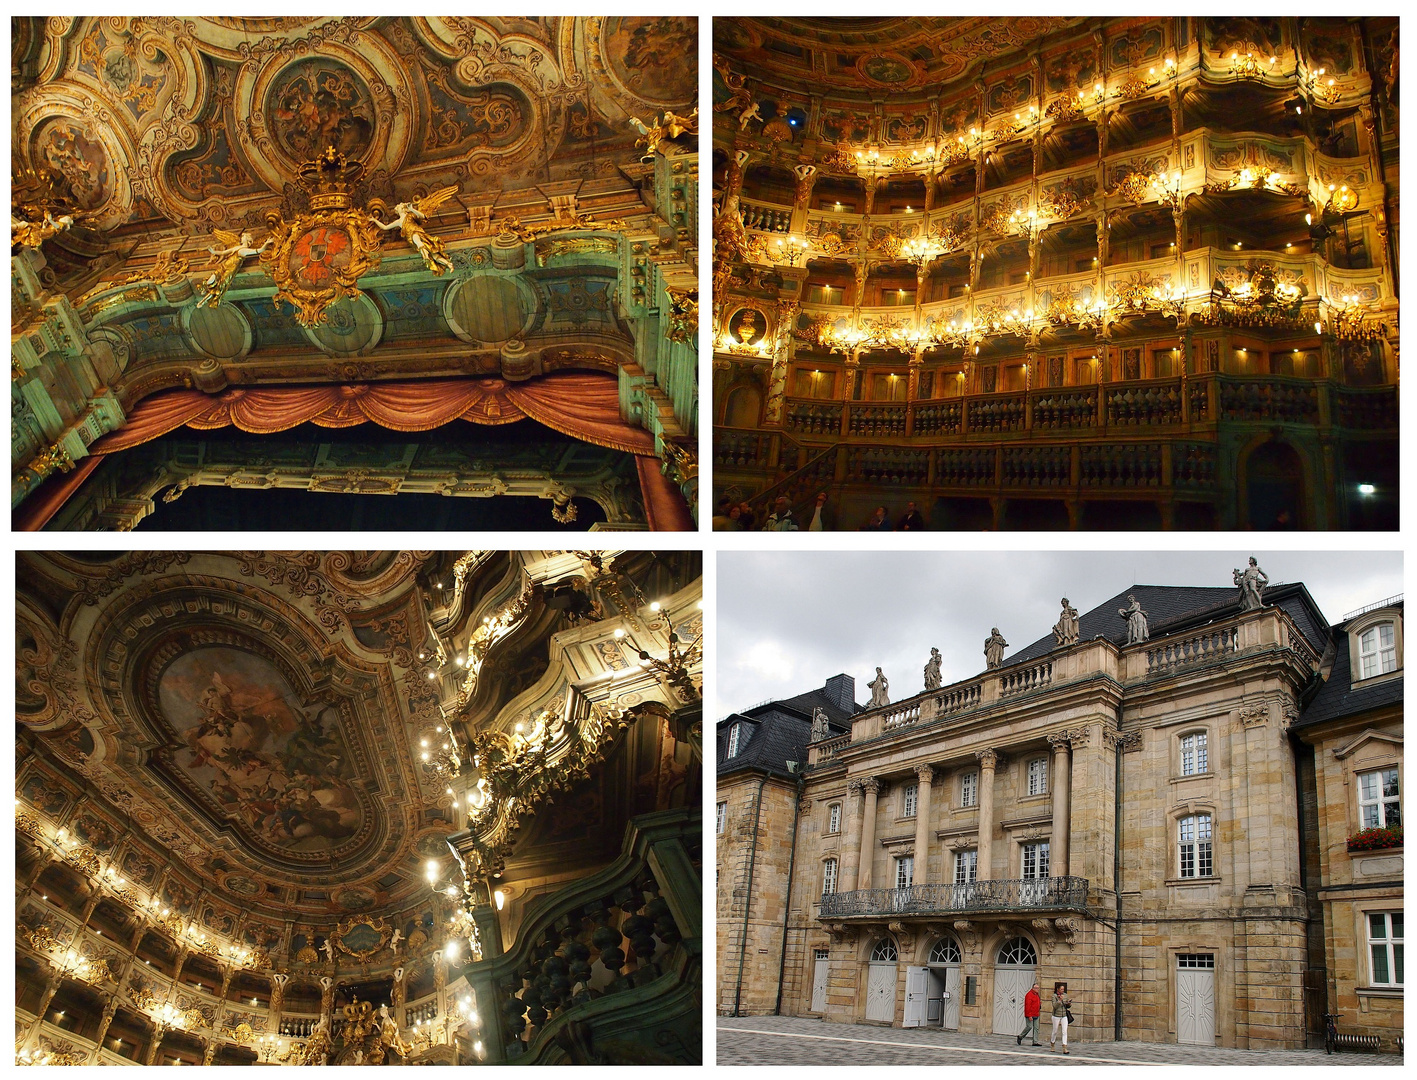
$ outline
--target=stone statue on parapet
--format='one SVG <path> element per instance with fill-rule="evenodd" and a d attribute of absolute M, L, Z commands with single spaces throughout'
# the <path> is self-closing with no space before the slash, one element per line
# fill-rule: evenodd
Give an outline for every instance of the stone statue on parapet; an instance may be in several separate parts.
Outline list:
<path fill-rule="evenodd" d="M 1008 647 L 1008 643 L 1000 633 L 998 628 L 994 627 L 983 645 L 986 658 L 986 669 L 994 669 L 1002 666 L 1004 650 Z"/>
<path fill-rule="evenodd" d="M 872 693 L 868 707 L 874 708 L 889 705 L 889 698 L 888 694 L 889 684 L 880 667 L 876 667 L 876 679 L 867 684 Z"/>
<path fill-rule="evenodd" d="M 823 709 L 819 707 L 814 709 L 812 723 L 810 741 L 815 742 L 828 738 L 831 734 L 827 715 Z"/>
<path fill-rule="evenodd" d="M 924 686 L 927 691 L 939 688 L 942 683 L 941 664 L 942 658 L 938 648 L 931 647 L 931 660 L 924 666 Z"/>
<path fill-rule="evenodd" d="M 1062 610 L 1059 621 L 1053 628 L 1053 634 L 1058 645 L 1068 645 L 1076 643 L 1079 639 L 1080 634 L 1078 612 L 1070 604 L 1065 596 L 1062 600 Z"/>
<path fill-rule="evenodd" d="M 1134 595 L 1128 594 L 1129 606 L 1118 611 L 1120 617 L 1124 618 L 1127 623 L 1128 638 L 1127 645 L 1144 642 L 1149 639 L 1149 627 L 1147 619 L 1147 614 L 1140 606 Z"/>
<path fill-rule="evenodd" d="M 1242 611 L 1258 610 L 1264 606 L 1263 593 L 1269 582 L 1267 575 L 1258 566 L 1255 557 L 1250 557 L 1246 569 L 1235 568 L 1233 572 L 1233 581 L 1240 590 L 1239 600 Z"/>

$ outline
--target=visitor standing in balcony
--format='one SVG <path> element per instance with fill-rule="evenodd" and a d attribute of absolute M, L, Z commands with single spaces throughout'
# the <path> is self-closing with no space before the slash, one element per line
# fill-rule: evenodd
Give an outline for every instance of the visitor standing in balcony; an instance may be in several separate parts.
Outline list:
<path fill-rule="evenodd" d="M 1031 1046 L 1039 1046 L 1038 1037 L 1039 1018 L 1041 1013 L 1041 998 L 1039 985 L 1036 981 L 1025 996 L 1024 1007 L 1025 1028 L 1017 1037 L 1016 1042 L 1020 1046 L 1023 1038 L 1031 1033 L 1032 1037 Z"/>
<path fill-rule="evenodd" d="M 887 517 L 885 507 L 882 506 L 877 508 L 872 516 L 865 525 L 863 525 L 861 531 L 891 531 L 891 526 Z"/>
<path fill-rule="evenodd" d="M 816 499 L 812 518 L 807 531 L 824 531 L 823 512 L 827 500 L 827 496 L 825 492 L 820 492 Z"/>
<path fill-rule="evenodd" d="M 1060 1028 L 1062 1036 L 1063 1053 L 1068 1055 L 1068 1028 L 1071 1017 L 1070 1010 L 1070 998 L 1067 993 L 1067 982 L 1056 982 L 1054 987 L 1052 1011 L 1052 1034 L 1050 1040 L 1050 1051 L 1055 1050 Z"/>
<path fill-rule="evenodd" d="M 739 504 L 739 527 L 741 531 L 754 531 L 756 520 L 756 515 L 749 503 L 745 501 Z"/>
<path fill-rule="evenodd" d="M 739 508 L 734 506 L 731 499 L 724 498 L 719 505 L 719 513 L 714 516 L 712 522 L 713 531 L 738 531 L 740 527 L 738 521 L 739 514 L 734 512 Z"/>
<path fill-rule="evenodd" d="M 786 497 L 778 496 L 775 501 L 773 512 L 768 517 L 764 527 L 764 531 L 798 531 L 798 527 L 792 518 Z"/>
<path fill-rule="evenodd" d="M 907 511 L 901 518 L 897 526 L 897 531 L 920 531 L 926 528 L 925 521 L 914 501 L 910 501 L 907 506 Z"/>

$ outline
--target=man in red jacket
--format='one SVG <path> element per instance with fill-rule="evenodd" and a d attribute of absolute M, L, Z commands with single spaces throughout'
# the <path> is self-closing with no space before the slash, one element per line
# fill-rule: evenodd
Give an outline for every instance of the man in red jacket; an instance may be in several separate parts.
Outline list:
<path fill-rule="evenodd" d="M 1025 1029 L 1017 1036 L 1016 1043 L 1021 1045 L 1022 1039 L 1032 1031 L 1032 1046 L 1039 1046 L 1038 1037 L 1038 1026 L 1041 1009 L 1041 999 L 1039 986 L 1036 981 L 1026 995 L 1024 1005 Z"/>

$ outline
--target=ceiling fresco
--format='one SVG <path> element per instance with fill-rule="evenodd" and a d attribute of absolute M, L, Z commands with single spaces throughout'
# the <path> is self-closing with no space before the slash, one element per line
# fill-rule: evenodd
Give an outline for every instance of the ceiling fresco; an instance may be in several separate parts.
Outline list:
<path fill-rule="evenodd" d="M 290 193 L 298 166 L 331 145 L 364 165 L 368 192 L 392 201 L 454 183 L 474 202 L 538 183 L 616 177 L 617 161 L 638 159 L 631 116 L 649 117 L 668 109 L 687 115 L 696 103 L 697 20 L 678 16 L 502 18 L 352 17 L 229 19 L 154 17 L 50 17 L 33 21 L 16 40 L 18 76 L 11 102 L 17 130 L 30 133 L 16 150 L 30 164 L 46 163 L 68 178 L 92 225 L 109 230 L 148 221 L 231 223 Z"/>

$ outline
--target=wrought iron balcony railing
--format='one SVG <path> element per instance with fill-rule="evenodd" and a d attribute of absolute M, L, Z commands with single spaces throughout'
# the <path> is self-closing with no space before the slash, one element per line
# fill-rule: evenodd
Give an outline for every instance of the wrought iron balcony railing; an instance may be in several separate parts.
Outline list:
<path fill-rule="evenodd" d="M 1066 910 L 1085 911 L 1088 879 L 1072 876 L 1024 880 L 1013 879 L 978 881 L 967 884 L 929 884 L 900 888 L 859 890 L 824 895 L 820 898 L 819 917 L 825 919 L 878 916 L 982 913 L 1027 910 Z"/>

